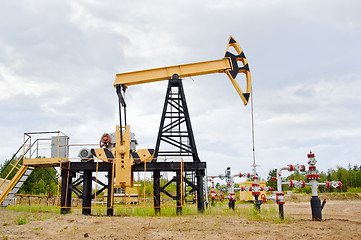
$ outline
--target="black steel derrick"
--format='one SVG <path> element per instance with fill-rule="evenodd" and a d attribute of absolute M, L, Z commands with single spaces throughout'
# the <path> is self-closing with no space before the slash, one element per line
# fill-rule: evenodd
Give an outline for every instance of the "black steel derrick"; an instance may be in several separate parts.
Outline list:
<path fill-rule="evenodd" d="M 154 185 L 154 205 L 156 213 L 160 213 L 160 193 L 162 192 L 173 199 L 177 201 L 177 214 L 181 214 L 181 202 L 180 192 L 183 181 L 187 185 L 191 187 L 192 191 L 197 191 L 197 196 L 198 210 L 203 213 L 204 209 L 203 182 L 206 166 L 205 162 L 200 162 L 198 155 L 186 100 L 182 81 L 176 73 L 168 81 L 168 85 L 156 143 L 154 161 L 147 165 L 148 171 L 152 166 L 149 165 L 155 163 L 153 167 L 156 167 L 153 171 Z M 180 162 L 157 162 L 157 157 L 192 157 L 193 162 L 184 162 L 183 171 L 195 173 L 197 178 L 190 180 L 179 176 L 184 173 L 180 171 Z M 175 171 L 177 176 L 164 186 L 160 186 L 160 171 Z M 177 184 L 177 196 L 170 195 L 165 189 L 169 183 L 174 182 L 175 180 Z"/>
<path fill-rule="evenodd" d="M 182 80 L 175 73 L 172 78 L 168 82 L 168 86 L 164 103 L 163 111 L 160 123 L 155 149 L 155 160 L 159 157 L 178 156 L 180 157 L 185 156 L 192 156 L 194 162 L 200 161 L 198 155 L 191 123 L 183 87 Z"/>

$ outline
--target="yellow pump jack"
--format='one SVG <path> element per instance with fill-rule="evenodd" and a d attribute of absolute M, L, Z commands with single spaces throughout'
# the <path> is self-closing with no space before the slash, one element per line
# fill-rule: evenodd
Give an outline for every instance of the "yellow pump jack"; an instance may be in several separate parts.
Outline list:
<path fill-rule="evenodd" d="M 114 85 L 120 93 L 121 88 L 124 93 L 128 86 L 159 81 L 168 80 L 176 73 L 180 78 L 216 73 L 226 73 L 245 105 L 248 103 L 251 91 L 251 77 L 247 59 L 240 46 L 232 36 L 230 36 L 228 42 L 225 55 L 223 59 L 186 64 L 174 66 L 159 68 L 130 72 L 117 74 Z M 110 150 L 107 148 L 92 149 L 93 155 L 106 162 L 113 162 L 115 171 L 115 187 L 133 187 L 133 173 L 131 169 L 132 165 L 142 162 L 148 162 L 153 160 L 154 150 L 150 149 L 141 149 L 135 152 L 130 150 L 130 126 L 126 125 L 122 134 L 120 126 L 116 126 L 116 142 L 115 147 Z M 236 77 L 239 72 L 245 74 L 246 80 L 246 88 L 244 92 L 237 82 Z M 237 54 L 230 53 L 229 48 L 233 48 Z M 118 100 L 125 106 L 123 96 Z M 239 67 L 237 62 L 241 62 L 243 66 Z"/>
<path fill-rule="evenodd" d="M 232 36 L 230 36 L 224 58 L 217 60 L 200 62 L 160 68 L 131 72 L 117 74 L 115 79 L 114 86 L 117 90 L 119 101 L 123 106 L 125 112 L 125 103 L 121 91 L 125 92 L 128 86 L 171 79 L 174 75 L 178 75 L 179 78 L 216 73 L 226 73 L 236 90 L 245 105 L 248 103 L 251 92 L 251 77 L 248 62 L 242 49 Z M 114 187 L 133 187 L 133 175 L 132 166 L 137 163 L 153 161 L 154 155 L 154 149 L 140 149 L 136 151 L 131 148 L 130 126 L 126 124 L 123 128 L 120 115 L 120 125 L 116 126 L 115 141 L 115 146 L 109 147 L 91 149 L 92 154 L 100 160 L 113 164 L 113 176 L 115 176 Z M 19 188 L 16 185 L 26 173 L 36 167 L 41 167 L 60 166 L 62 163 L 69 162 L 68 157 L 57 157 L 48 158 L 20 158 L 24 160 L 19 172 L 6 189 L 0 195 L 0 204 L 4 201 L 12 189 Z M 244 92 L 237 82 L 236 77 L 239 72 L 245 74 L 246 80 L 246 87 Z M 236 54 L 229 52 L 230 47 L 234 49 Z M 57 132 L 58 136 L 58 152 L 59 150 L 59 132 Z M 4 184 L 6 180 L 3 180 L 0 185 Z M 239 61 L 242 65 L 238 66 Z"/>

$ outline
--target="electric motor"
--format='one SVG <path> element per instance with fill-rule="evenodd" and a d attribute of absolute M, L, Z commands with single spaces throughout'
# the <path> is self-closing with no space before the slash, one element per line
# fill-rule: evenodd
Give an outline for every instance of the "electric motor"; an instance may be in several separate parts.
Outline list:
<path fill-rule="evenodd" d="M 78 154 L 78 157 L 82 159 L 82 161 L 86 161 L 93 160 L 93 156 L 90 150 L 86 148 L 84 148 L 80 150 Z"/>

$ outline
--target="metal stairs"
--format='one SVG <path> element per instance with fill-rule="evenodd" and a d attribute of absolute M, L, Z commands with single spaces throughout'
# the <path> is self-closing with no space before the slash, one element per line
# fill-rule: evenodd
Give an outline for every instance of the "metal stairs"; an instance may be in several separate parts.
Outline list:
<path fill-rule="evenodd" d="M 10 201 L 14 198 L 15 195 L 34 169 L 33 167 L 27 166 L 22 164 L 22 160 L 24 159 L 25 154 L 27 154 L 31 148 L 30 138 L 27 138 L 8 162 L 3 168 L 1 174 L 6 170 L 9 166 L 11 169 L 4 178 L 0 180 L 0 189 L 2 186 L 2 192 L 0 192 L 0 208 L 4 208 L 9 205 Z M 17 154 L 23 149 L 23 154 L 18 158 L 16 158 Z"/>
<path fill-rule="evenodd" d="M 22 165 L 18 171 L 4 190 L 1 194 L 0 197 L 0 207 L 3 208 L 7 207 L 12 199 L 16 196 L 15 195 L 23 184 L 33 171 L 34 167 Z"/>
<path fill-rule="evenodd" d="M 0 172 L 1 179 L 0 180 L 0 208 L 4 208 L 9 205 L 9 204 L 24 183 L 33 171 L 35 167 L 50 167 L 59 166 L 60 161 L 68 157 L 59 158 L 59 154 L 66 155 L 67 141 L 69 137 L 59 131 L 49 131 L 47 132 L 40 132 L 24 133 L 24 141 L 9 161 L 2 168 Z M 51 150 L 51 158 L 41 157 L 41 150 L 39 156 L 39 150 L 43 149 L 47 149 Z M 41 134 L 41 137 L 36 137 L 35 141 L 33 136 L 37 136 Z M 46 144 L 51 148 L 43 148 Z M 39 148 L 41 144 L 43 147 Z"/>

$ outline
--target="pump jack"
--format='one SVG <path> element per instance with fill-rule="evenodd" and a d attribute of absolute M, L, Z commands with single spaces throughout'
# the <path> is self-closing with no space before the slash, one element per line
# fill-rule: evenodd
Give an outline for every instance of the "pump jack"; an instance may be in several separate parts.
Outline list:
<path fill-rule="evenodd" d="M 26 167 L 60 166 L 62 179 L 61 204 L 61 213 L 68 213 L 71 206 L 71 194 L 79 184 L 83 182 L 83 191 L 79 197 L 83 198 L 83 214 L 91 214 L 91 200 L 94 196 L 91 185 L 93 180 L 92 173 L 96 171 L 104 171 L 108 173 L 108 185 L 102 184 L 108 191 L 107 215 L 113 215 L 113 207 L 114 187 L 133 187 L 133 172 L 144 171 L 144 163 L 147 162 L 147 171 L 153 171 L 154 183 L 154 205 L 156 212 L 160 212 L 160 192 L 166 193 L 165 187 L 160 187 L 160 171 L 176 171 L 177 195 L 173 199 L 177 201 L 177 206 L 180 207 L 180 190 L 182 170 L 196 173 L 197 184 L 187 182 L 197 194 L 198 210 L 203 212 L 204 208 L 203 187 L 203 179 L 205 175 L 206 163 L 200 161 L 198 156 L 185 97 L 181 78 L 216 73 L 226 73 L 236 90 L 245 105 L 249 102 L 251 90 L 251 75 L 246 57 L 238 43 L 230 35 L 225 55 L 223 59 L 140 71 L 117 74 L 114 83 L 119 103 L 119 117 L 120 125 L 116 126 L 115 133 L 115 139 L 110 145 L 110 140 L 102 137 L 103 145 L 99 148 L 90 149 L 89 158 L 96 157 L 103 162 L 97 163 L 91 161 L 71 162 L 68 157 L 62 158 L 52 158 L 30 159 L 22 163 Z M 164 80 L 169 80 L 168 88 L 163 111 L 158 137 L 155 149 L 144 149 L 136 150 L 131 148 L 130 126 L 126 123 L 126 105 L 123 95 L 129 86 Z M 185 162 L 182 168 L 180 162 L 157 162 L 157 156 L 193 156 L 193 162 Z M 246 83 L 245 92 L 241 89 L 236 80 L 238 73 L 245 73 Z M 179 149 L 178 151 L 160 151 L 160 142 L 165 142 Z M 0 196 L 0 204 L 14 186 L 3 192 Z M 82 179 L 72 182 L 76 172 L 83 172 Z M 186 131 L 180 130 L 183 123 L 186 127 Z M 230 48 L 234 49 L 237 54 L 230 53 Z M 170 123 L 166 124 L 166 119 L 170 119 Z M 177 208 L 177 213 L 181 212 L 181 208 Z M 188 144 L 183 143 L 186 137 Z M 58 151 L 59 149 L 59 136 L 58 138 Z M 172 114 L 175 108 L 176 114 Z M 169 108 L 173 109 L 170 114 Z M 124 116 L 122 117 L 122 111 L 124 111 Z M 21 178 L 20 175 L 15 181 Z M 242 65 L 238 66 L 239 61 Z"/>
<path fill-rule="evenodd" d="M 154 82 L 159 81 L 168 80 L 168 87 L 165 101 L 157 140 L 154 155 L 153 164 L 156 164 L 158 156 L 193 156 L 193 163 L 202 163 L 199 159 L 194 138 L 182 83 L 182 78 L 215 73 L 226 73 L 245 106 L 248 103 L 251 91 L 251 77 L 248 62 L 242 49 L 232 36 L 229 37 L 225 55 L 223 59 L 159 68 L 117 74 L 115 79 L 114 86 L 117 90 L 119 105 L 120 123 L 122 123 L 121 106 L 124 108 L 124 117 L 126 122 L 126 106 L 122 92 L 124 93 L 129 86 Z M 203 187 L 203 181 L 206 165 L 198 165 L 189 166 L 188 170 L 196 172 L 197 180 L 197 185 L 191 185 L 193 190 L 197 189 L 198 210 L 202 212 L 204 210 Z M 160 175 L 158 170 L 154 170 L 154 201 L 155 209 L 159 209 L 160 203 L 160 191 L 166 191 L 159 186 L 159 179 Z M 244 92 L 236 81 L 238 73 L 245 73 L 246 87 Z M 177 151 L 160 151 L 160 145 L 162 141 L 178 149 Z M 179 184 L 179 170 L 169 167 L 168 171 L 177 171 L 177 184 Z M 184 123 L 186 131 L 182 131 L 180 126 Z M 187 137 L 189 144 L 184 144 L 183 139 Z M 235 50 L 236 54 L 230 52 L 231 47 Z M 237 65 L 239 61 L 243 64 L 241 66 Z"/>

